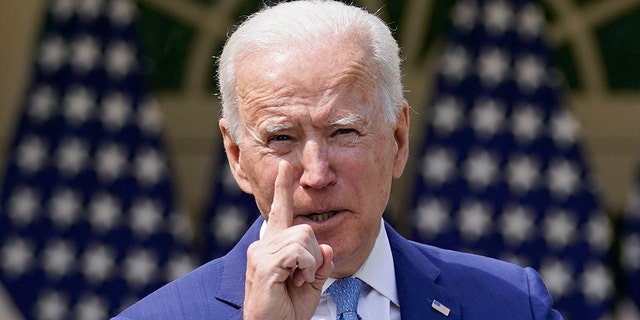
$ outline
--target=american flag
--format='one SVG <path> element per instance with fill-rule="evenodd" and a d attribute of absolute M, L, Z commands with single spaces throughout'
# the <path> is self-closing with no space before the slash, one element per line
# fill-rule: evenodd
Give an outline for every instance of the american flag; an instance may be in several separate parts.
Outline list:
<path fill-rule="evenodd" d="M 640 319 L 640 314 L 638 311 L 640 308 L 640 171 L 637 172 L 633 189 L 630 194 L 625 214 L 622 220 L 623 221 L 621 245 L 621 265 L 624 275 L 625 292 L 628 297 L 635 306 L 628 306 L 632 309 L 623 313 L 635 313 L 636 319 Z"/>
<path fill-rule="evenodd" d="M 607 258 L 612 236 L 608 216 L 601 207 L 593 180 L 580 145 L 579 125 L 562 103 L 560 75 L 552 68 L 549 51 L 544 40 L 544 15 L 535 2 L 522 0 L 459 0 L 451 11 L 452 31 L 440 63 L 434 98 L 427 115 L 426 139 L 420 152 L 415 190 L 412 236 L 417 240 L 442 247 L 478 253 L 536 268 L 541 274 L 554 300 L 554 306 L 568 319 L 600 319 L 607 313 L 615 290 L 612 271 Z"/>
<path fill-rule="evenodd" d="M 220 157 L 216 167 L 212 193 L 213 197 L 206 212 L 204 227 L 206 228 L 205 233 L 206 244 L 204 256 L 205 260 L 216 258 L 224 255 L 234 246 L 251 224 L 260 214 L 253 196 L 245 193 L 238 186 L 230 170 L 224 150 L 219 151 Z"/>
<path fill-rule="evenodd" d="M 39 41 L 32 77 L 20 113 L 0 194 L 0 279 L 25 319 L 104 319 L 165 283 L 190 270 L 194 264 L 186 247 L 190 235 L 186 222 L 176 211 L 167 155 L 161 139 L 161 115 L 145 84 L 136 37 L 135 4 L 128 0 L 54 0 L 49 5 L 43 33 Z"/>

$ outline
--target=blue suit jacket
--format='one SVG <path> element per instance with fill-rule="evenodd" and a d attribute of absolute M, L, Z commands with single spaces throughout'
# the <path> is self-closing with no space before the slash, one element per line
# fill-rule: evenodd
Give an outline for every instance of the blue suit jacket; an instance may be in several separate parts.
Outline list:
<path fill-rule="evenodd" d="M 504 319 L 512 320 L 523 319 L 562 319 L 559 313 L 552 309 L 552 301 L 539 275 L 531 268 L 524 269 L 516 265 L 481 256 L 446 250 L 405 240 L 386 223 L 386 228 L 394 260 L 397 288 L 402 319 L 489 319 L 493 320 Z M 257 240 L 263 219 L 259 218 L 238 243 L 226 256 L 211 261 L 188 274 L 166 285 L 125 310 L 112 320 L 165 320 L 187 319 L 191 320 L 242 319 L 246 263 L 246 250 L 251 243 Z M 434 299 L 451 310 L 447 317 L 431 307 Z"/>

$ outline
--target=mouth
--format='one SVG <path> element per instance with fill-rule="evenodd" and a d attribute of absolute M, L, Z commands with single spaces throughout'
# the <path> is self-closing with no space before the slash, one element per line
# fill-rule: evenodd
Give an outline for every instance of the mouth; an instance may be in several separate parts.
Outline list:
<path fill-rule="evenodd" d="M 335 211 L 326 211 L 324 212 L 318 212 L 309 214 L 305 216 L 307 218 L 315 222 L 322 222 L 329 219 L 338 213 Z"/>

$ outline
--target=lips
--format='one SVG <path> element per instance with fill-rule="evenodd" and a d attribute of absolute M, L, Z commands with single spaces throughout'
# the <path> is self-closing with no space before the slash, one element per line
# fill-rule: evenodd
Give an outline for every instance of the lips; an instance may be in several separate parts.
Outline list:
<path fill-rule="evenodd" d="M 322 222 L 332 217 L 336 214 L 336 211 L 324 211 L 326 212 L 321 212 L 313 213 L 306 215 L 307 218 L 313 221 L 318 222 Z"/>

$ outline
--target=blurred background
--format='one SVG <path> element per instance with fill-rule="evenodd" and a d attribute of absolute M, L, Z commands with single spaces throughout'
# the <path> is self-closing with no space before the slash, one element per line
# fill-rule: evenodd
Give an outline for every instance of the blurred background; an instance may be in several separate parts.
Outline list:
<path fill-rule="evenodd" d="M 103 319 L 153 289 L 206 260 L 225 253 L 257 215 L 251 199 L 239 193 L 226 172 L 217 123 L 219 108 L 215 78 L 215 56 L 239 19 L 274 1 L 248 0 L 4 0 L 0 2 L 0 171 L 3 175 L 0 221 L 0 269 L 4 286 L 0 319 Z M 567 319 L 613 319 L 617 315 L 619 319 L 640 319 L 632 301 L 639 296 L 640 237 L 634 227 L 640 219 L 640 202 L 634 192 L 640 166 L 640 0 L 457 1 L 445 0 L 362 0 L 353 2 L 377 13 L 391 26 L 402 49 L 404 82 L 412 112 L 412 156 L 404 177 L 396 182 L 387 218 L 403 234 L 417 240 L 446 247 L 483 253 L 538 268 Z M 533 170 L 542 193 L 515 191 L 509 173 L 513 149 L 520 155 L 535 153 Z M 516 114 L 524 101 L 538 112 L 532 124 L 548 134 L 534 147 L 518 146 L 518 128 Z M 461 139 L 443 134 L 448 133 L 476 131 L 478 146 L 458 145 L 444 164 L 429 157 Z M 505 219 L 513 202 L 532 214 L 529 224 Z M 521 234 L 537 229 L 514 245 L 507 230 L 517 224 Z M 465 224 L 486 225 L 473 236 L 466 236 Z M 553 171 L 556 160 L 574 169 L 569 171 Z M 454 180 L 430 172 L 459 171 Z M 477 152 L 497 161 L 469 161 Z M 438 210 L 451 211 L 452 223 L 437 215 Z M 570 147 L 561 146 L 555 133 L 568 138 Z M 114 211 L 95 204 L 116 203 Z M 513 195 L 510 199 L 496 198 L 495 193 Z M 511 253 L 491 251 L 514 246 Z M 474 193 L 473 200 L 453 203 Z M 429 228 L 440 225 L 449 235 Z M 534 56 L 533 64 L 518 64 Z M 75 199 L 58 205 L 55 199 Z M 488 107 L 477 101 L 496 101 Z M 493 135 L 510 135 L 502 141 Z M 131 245 L 141 249 L 131 254 Z"/>

